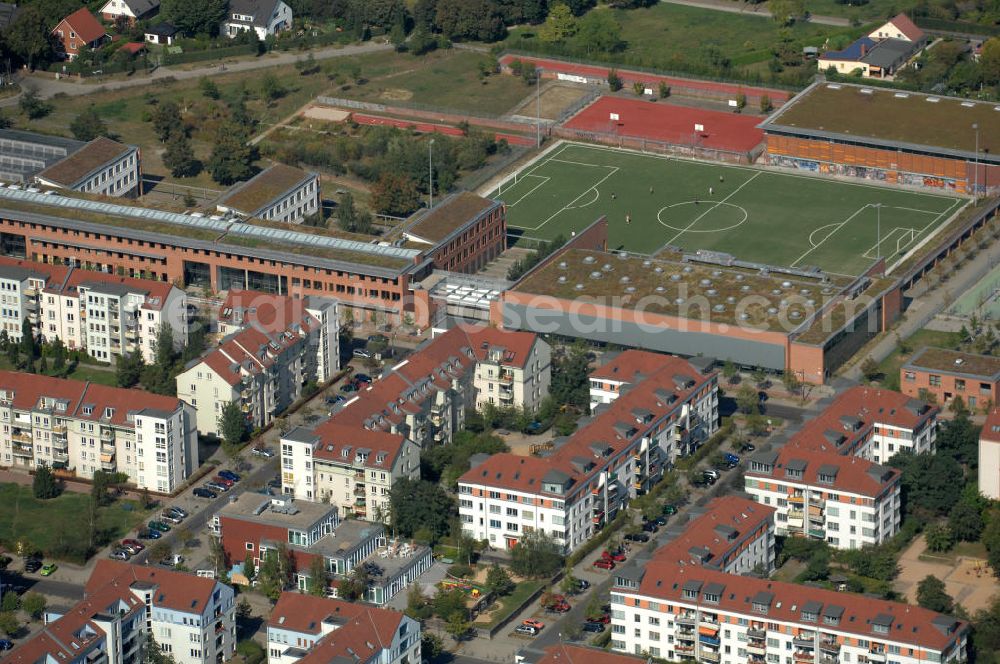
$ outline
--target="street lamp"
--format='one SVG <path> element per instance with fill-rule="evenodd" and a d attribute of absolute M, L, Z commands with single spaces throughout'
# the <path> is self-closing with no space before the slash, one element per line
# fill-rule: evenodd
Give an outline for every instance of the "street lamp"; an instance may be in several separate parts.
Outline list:
<path fill-rule="evenodd" d="M 432 137 L 429 142 L 429 158 L 428 162 L 429 172 L 429 208 L 433 208 L 433 150 L 434 140 Z"/>
<path fill-rule="evenodd" d="M 979 130 L 978 123 L 972 124 L 972 128 L 975 132 L 975 142 L 974 165 L 975 170 L 974 175 L 974 183 L 973 200 L 975 206 L 978 202 L 978 177 L 979 173 L 978 164 L 978 156 Z"/>
<path fill-rule="evenodd" d="M 871 207 L 876 209 L 877 219 L 877 227 L 876 250 L 877 255 L 875 260 L 879 260 L 881 258 L 880 245 L 881 241 L 880 224 L 880 211 L 884 204 L 878 203 L 874 204 L 868 204 L 864 207 Z"/>
<path fill-rule="evenodd" d="M 542 69 L 541 67 L 536 67 L 535 71 L 536 79 L 536 148 L 540 147 L 540 84 Z"/>

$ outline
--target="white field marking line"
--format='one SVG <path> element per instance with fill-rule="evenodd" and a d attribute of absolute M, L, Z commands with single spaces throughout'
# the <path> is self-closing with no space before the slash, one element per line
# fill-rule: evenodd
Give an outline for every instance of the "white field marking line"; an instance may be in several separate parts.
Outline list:
<path fill-rule="evenodd" d="M 595 187 L 590 190 L 594 191 L 595 195 L 593 199 L 585 203 L 580 204 L 582 205 L 572 206 L 566 209 L 581 209 L 589 206 L 595 203 L 599 200 L 600 196 L 599 190 Z"/>
<path fill-rule="evenodd" d="M 824 244 L 837 232 L 844 226 L 869 207 L 867 205 L 861 207 L 843 221 L 833 230 L 818 244 L 813 246 L 805 252 L 797 259 L 788 266 L 790 267 L 796 267 L 800 261 L 813 251 Z"/>
<path fill-rule="evenodd" d="M 539 154 L 533 157 L 521 167 L 523 171 L 516 171 L 505 178 L 499 176 L 492 178 L 486 183 L 476 190 L 476 193 L 492 198 L 501 198 L 501 188 L 508 182 L 515 179 L 515 175 L 519 177 L 523 174 L 527 174 L 534 170 L 541 162 L 546 160 L 549 156 L 566 149 L 569 145 L 561 139 L 542 150 Z M 489 189 L 484 188 L 495 180 L 500 179 L 496 187 Z"/>
<path fill-rule="evenodd" d="M 511 202 L 506 202 L 506 207 L 509 208 L 513 207 L 530 195 L 537 189 L 547 183 L 551 178 L 547 176 L 533 175 L 522 175 L 521 180 L 528 178 L 533 178 L 540 179 L 541 181 L 522 195 L 515 201 Z"/>
<path fill-rule="evenodd" d="M 810 246 L 815 247 L 822 243 L 825 239 L 825 238 L 818 243 L 813 243 L 813 238 L 815 234 L 825 229 L 829 228 L 833 226 L 840 226 L 844 222 L 835 222 L 830 224 L 824 225 L 817 228 L 812 231 L 809 236 L 808 239 Z"/>
<path fill-rule="evenodd" d="M 909 227 L 894 227 L 881 238 L 881 245 L 883 246 L 898 234 L 902 235 L 896 239 L 896 250 L 899 251 L 900 243 L 905 240 L 907 235 L 911 236 L 909 242 L 914 240 L 917 230 Z M 872 260 L 877 259 L 878 246 L 877 242 L 862 253 L 862 257 Z"/>
<path fill-rule="evenodd" d="M 567 164 L 599 168 L 609 168 L 610 166 L 606 165 L 594 164 L 574 161 L 555 158 L 550 158 L 552 159 L 548 159 L 546 163 L 551 162 L 563 163 Z"/>
<path fill-rule="evenodd" d="M 665 245 L 672 245 L 676 239 L 695 226 L 701 219 L 724 203 L 730 198 L 738 193 L 741 189 L 761 175 L 762 171 L 759 171 L 739 186 L 723 199 L 717 202 L 711 207 L 696 218 L 683 230 L 679 231 L 675 236 L 665 243 Z"/>
<path fill-rule="evenodd" d="M 901 256 L 897 261 L 886 269 L 886 275 L 891 274 L 896 267 L 906 260 L 942 231 L 945 225 L 940 223 L 941 218 L 951 219 L 954 214 L 952 211 L 958 205 L 960 209 L 971 203 L 971 201 L 963 201 L 963 199 L 953 198 L 952 205 L 930 222 L 919 232 L 918 237 L 923 234 L 931 225 L 937 225 L 934 229 L 924 237 L 917 240 L 910 248 L 905 255 Z"/>
<path fill-rule="evenodd" d="M 566 210 L 571 209 L 578 200 L 589 193 L 591 189 L 595 189 L 608 179 L 614 175 L 619 171 L 619 167 L 605 167 L 613 169 L 610 172 L 593 185 L 587 189 L 567 204 L 557 211 L 536 227 L 532 228 L 526 228 L 526 230 L 539 230 L 551 220 Z"/>
<path fill-rule="evenodd" d="M 873 189 L 884 192 L 891 191 L 918 196 L 956 201 L 961 200 L 946 195 L 900 188 L 889 185 L 879 185 L 831 179 L 823 175 L 811 175 L 791 173 L 763 168 L 719 163 L 687 158 L 682 156 L 669 156 L 645 152 L 628 148 L 613 148 L 582 143 L 568 142 L 566 144 L 587 149 L 617 153 L 626 153 L 663 160 L 707 167 L 759 172 L 784 177 L 796 178 L 854 187 Z"/>

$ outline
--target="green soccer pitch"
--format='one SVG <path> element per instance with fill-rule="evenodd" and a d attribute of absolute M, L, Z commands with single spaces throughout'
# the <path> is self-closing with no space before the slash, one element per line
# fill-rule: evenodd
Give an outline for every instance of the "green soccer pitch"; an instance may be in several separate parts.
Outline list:
<path fill-rule="evenodd" d="M 669 244 L 690 251 L 701 249 L 728 253 L 740 259 L 786 267 L 816 266 L 832 274 L 858 276 L 881 255 L 890 267 L 917 244 L 931 235 L 964 204 L 964 199 L 812 176 L 788 174 L 747 167 L 691 161 L 588 145 L 563 143 L 503 182 L 490 196 L 506 202 L 509 232 L 513 237 L 547 240 L 582 229 L 604 214 L 609 221 L 609 248 L 651 254 Z"/>

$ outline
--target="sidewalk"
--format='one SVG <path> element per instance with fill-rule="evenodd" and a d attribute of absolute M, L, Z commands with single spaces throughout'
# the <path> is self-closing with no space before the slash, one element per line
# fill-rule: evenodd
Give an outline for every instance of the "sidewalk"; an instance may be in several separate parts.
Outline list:
<path fill-rule="evenodd" d="M 256 70 L 283 65 L 293 64 L 310 52 L 317 61 L 328 59 L 374 53 L 393 49 L 392 44 L 367 42 L 361 44 L 331 47 L 303 52 L 295 51 L 271 53 L 255 58 L 227 62 L 223 70 L 218 62 L 191 69 L 172 69 L 168 67 L 161 67 L 149 75 L 134 74 L 132 78 L 111 80 L 102 83 L 81 81 L 77 79 L 64 79 L 56 80 L 46 77 L 29 75 L 20 81 L 22 88 L 35 88 L 40 98 L 51 98 L 58 94 L 76 96 L 148 85 L 169 78 L 181 80 Z M 0 107 L 16 106 L 20 95 L 0 100 Z"/>

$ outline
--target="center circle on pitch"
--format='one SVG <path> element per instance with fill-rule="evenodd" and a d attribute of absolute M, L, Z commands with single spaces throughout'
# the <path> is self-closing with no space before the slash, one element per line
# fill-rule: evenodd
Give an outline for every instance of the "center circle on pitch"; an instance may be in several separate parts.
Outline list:
<path fill-rule="evenodd" d="M 657 213 L 657 221 L 665 227 L 679 232 L 696 233 L 722 232 L 737 228 L 748 220 L 748 212 L 741 206 L 726 202 L 707 200 L 692 201 L 671 204 L 662 208 Z M 696 213 L 683 219 L 672 218 L 680 208 L 696 208 Z M 691 223 L 697 218 L 697 223 Z"/>

